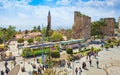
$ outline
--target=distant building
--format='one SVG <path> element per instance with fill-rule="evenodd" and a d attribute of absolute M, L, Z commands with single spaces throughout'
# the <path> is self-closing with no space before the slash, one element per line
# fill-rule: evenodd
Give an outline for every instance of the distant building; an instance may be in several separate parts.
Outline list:
<path fill-rule="evenodd" d="M 110 36 L 114 36 L 115 31 L 114 33 L 115 23 L 115 19 L 113 18 L 104 18 L 105 22 L 107 25 L 105 28 L 104 26 L 105 30 L 103 31 L 106 35 Z"/>
<path fill-rule="evenodd" d="M 30 38 L 41 37 L 42 37 L 42 34 L 39 32 L 31 32 L 33 33 L 28 33 L 26 37 L 25 33 L 17 34 L 16 35 L 15 34 L 16 40 L 22 38 L 26 40 Z"/>
<path fill-rule="evenodd" d="M 74 23 L 73 27 L 72 31 L 73 29 L 72 37 L 75 39 L 83 39 L 87 40 L 87 39 L 91 38 L 91 18 L 88 16 L 82 14 L 78 11 L 75 11 L 74 14 Z"/>

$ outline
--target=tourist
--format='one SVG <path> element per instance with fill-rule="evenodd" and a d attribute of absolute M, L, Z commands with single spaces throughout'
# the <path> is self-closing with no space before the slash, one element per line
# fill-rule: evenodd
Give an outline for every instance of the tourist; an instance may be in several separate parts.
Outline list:
<path fill-rule="evenodd" d="M 82 64 L 82 68 L 85 69 L 86 69 L 86 63 L 84 61 Z"/>
<path fill-rule="evenodd" d="M 40 64 L 38 67 L 38 74 L 42 75 L 40 74 L 42 74 L 40 67 Z"/>
<path fill-rule="evenodd" d="M 39 63 L 39 58 L 36 59 L 37 63 Z"/>
<path fill-rule="evenodd" d="M 82 71 L 81 67 L 79 67 L 79 75 L 81 75 Z"/>
<path fill-rule="evenodd" d="M 67 63 L 68 68 L 71 68 L 71 62 L 69 60 Z"/>
<path fill-rule="evenodd" d="M 98 69 L 99 67 L 99 61 L 97 59 L 96 63 Z"/>
<path fill-rule="evenodd" d="M 7 74 L 8 74 L 10 70 L 7 66 L 5 71 L 6 73 Z"/>
<path fill-rule="evenodd" d="M 14 59 L 13 63 L 14 61 L 14 67 L 16 65 L 16 61 Z"/>
<path fill-rule="evenodd" d="M 4 71 L 2 69 L 1 74 L 2 75 L 4 75 Z"/>
<path fill-rule="evenodd" d="M 78 72 L 78 68 L 76 66 L 76 70 L 75 68 L 76 75 L 77 75 Z"/>
<path fill-rule="evenodd" d="M 92 60 L 90 58 L 89 62 L 91 68 L 92 66 Z"/>
<path fill-rule="evenodd" d="M 6 60 L 4 64 L 5 68 L 6 68 L 8 64 L 8 62 Z"/>
<path fill-rule="evenodd" d="M 87 61 L 88 59 L 88 54 L 86 57 Z"/>

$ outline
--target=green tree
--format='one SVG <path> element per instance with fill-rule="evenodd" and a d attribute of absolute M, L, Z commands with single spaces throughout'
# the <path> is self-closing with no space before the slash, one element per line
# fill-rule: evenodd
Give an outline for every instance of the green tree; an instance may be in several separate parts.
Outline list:
<path fill-rule="evenodd" d="M 52 41 L 59 41 L 63 40 L 63 35 L 62 34 L 57 32 L 53 32 L 53 33 L 51 37 Z"/>
<path fill-rule="evenodd" d="M 72 29 L 68 29 L 67 32 L 67 38 L 70 39 L 71 39 L 71 38 L 72 34 L 71 36 L 72 32 Z"/>
<path fill-rule="evenodd" d="M 34 42 L 32 38 L 30 38 L 26 41 L 30 44 Z"/>
<path fill-rule="evenodd" d="M 44 27 L 41 31 L 42 35 L 45 36 L 46 36 L 46 29 L 48 28 Z"/>
<path fill-rule="evenodd" d="M 4 28 L 0 27 L 0 35 L 1 41 L 5 42 L 9 40 L 10 39 L 12 39 L 15 35 L 16 32 L 15 27 L 10 25 L 8 28 Z"/>
<path fill-rule="evenodd" d="M 3 42 L 2 38 L 0 38 L 0 44 L 4 43 Z"/>
<path fill-rule="evenodd" d="M 115 28 L 119 28 L 119 23 L 117 22 L 115 22 Z"/>
<path fill-rule="evenodd" d="M 36 37 L 35 40 L 36 41 L 39 43 L 41 42 L 41 37 Z"/>
<path fill-rule="evenodd" d="M 6 40 L 12 39 L 14 36 L 16 32 L 15 27 L 10 25 L 6 30 Z"/>
<path fill-rule="evenodd" d="M 29 35 L 28 34 L 28 30 L 25 30 L 25 36 Z"/>
<path fill-rule="evenodd" d="M 99 38 L 101 34 L 102 37 L 104 33 L 101 31 L 101 28 L 107 26 L 107 25 L 102 17 L 99 21 L 96 21 L 92 22 L 91 31 L 91 35 L 93 36 L 98 35 L 98 39 Z"/>
<path fill-rule="evenodd" d="M 23 40 L 25 39 L 21 38 L 16 41 L 19 43 L 23 43 L 25 41 Z"/>
<path fill-rule="evenodd" d="M 38 31 L 42 31 L 41 30 L 40 24 L 37 28 Z"/>

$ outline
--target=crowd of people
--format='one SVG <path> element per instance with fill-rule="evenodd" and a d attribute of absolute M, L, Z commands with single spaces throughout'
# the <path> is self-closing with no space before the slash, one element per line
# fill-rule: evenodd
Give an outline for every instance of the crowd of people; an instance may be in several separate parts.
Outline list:
<path fill-rule="evenodd" d="M 98 53 L 99 52 L 92 52 L 94 53 L 90 52 L 89 52 L 86 57 L 86 60 L 87 60 L 89 65 L 91 66 L 89 67 L 93 67 L 93 61 L 91 57 L 92 55 L 95 59 L 96 66 L 99 70 L 100 67 L 99 66 L 99 60 L 97 59 Z M 75 70 L 76 75 L 78 75 L 79 72 L 79 75 L 82 75 L 82 70 L 86 70 L 89 71 L 88 67 L 87 69 L 87 64 L 85 63 L 87 63 L 85 60 L 83 63 L 82 61 L 82 66 L 80 67 L 76 67 Z M 81 69 L 81 67 L 82 67 L 82 68 Z"/>

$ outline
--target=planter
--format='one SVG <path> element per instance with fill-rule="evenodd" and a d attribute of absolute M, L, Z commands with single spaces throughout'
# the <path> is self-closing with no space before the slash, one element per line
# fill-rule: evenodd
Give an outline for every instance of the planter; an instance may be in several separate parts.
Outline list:
<path fill-rule="evenodd" d="M 25 67 L 21 67 L 21 71 L 24 72 L 25 72 Z"/>

